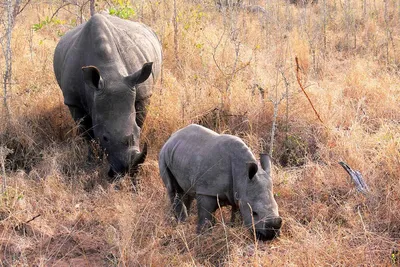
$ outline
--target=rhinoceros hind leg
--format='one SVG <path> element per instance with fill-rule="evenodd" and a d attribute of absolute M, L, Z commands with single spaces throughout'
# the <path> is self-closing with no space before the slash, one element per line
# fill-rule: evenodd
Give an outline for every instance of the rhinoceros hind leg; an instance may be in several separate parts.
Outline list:
<path fill-rule="evenodd" d="M 166 183 L 167 191 L 169 197 L 172 204 L 172 208 L 175 216 L 178 221 L 181 222 L 185 221 L 188 215 L 188 211 L 192 202 L 193 198 L 185 193 L 176 180 L 176 179 L 167 166 L 164 171 L 160 173 Z"/>
<path fill-rule="evenodd" d="M 178 191 L 175 195 L 173 202 L 173 208 L 175 215 L 175 216 L 179 222 L 184 222 L 187 218 L 190 212 L 190 210 L 191 204 L 193 200 L 193 197 L 184 193 L 183 191 Z"/>
<path fill-rule="evenodd" d="M 213 225 L 214 221 L 213 213 L 217 210 L 218 206 L 217 200 L 216 197 L 210 196 L 201 195 L 197 195 L 196 200 L 197 200 L 198 218 L 197 233 L 201 233 L 202 232 Z"/>
<path fill-rule="evenodd" d="M 192 202 L 194 198 L 192 196 L 185 194 L 186 195 L 182 196 L 183 203 L 186 207 L 187 211 L 188 216 L 189 215 Z"/>
<path fill-rule="evenodd" d="M 184 222 L 188 216 L 187 208 L 186 207 L 183 202 L 182 197 L 182 195 L 178 194 L 176 194 L 175 198 L 174 196 L 173 204 L 172 204 L 174 212 L 176 219 L 180 222 Z"/>

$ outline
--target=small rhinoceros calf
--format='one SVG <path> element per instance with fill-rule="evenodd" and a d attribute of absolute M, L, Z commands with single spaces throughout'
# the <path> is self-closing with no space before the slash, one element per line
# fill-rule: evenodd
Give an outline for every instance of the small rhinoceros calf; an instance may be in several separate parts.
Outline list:
<path fill-rule="evenodd" d="M 270 164 L 269 157 L 260 168 L 254 156 L 248 147 L 240 138 L 225 134 L 218 134 L 200 125 L 192 124 L 174 133 L 164 145 L 159 156 L 159 162 L 160 174 L 168 192 L 176 218 L 180 221 L 184 221 L 187 217 L 192 200 L 196 197 L 198 212 L 198 220 L 197 231 L 201 232 L 208 222 L 212 222 L 212 214 L 219 206 L 232 205 L 232 216 L 238 207 L 246 226 L 252 231 L 253 221 L 257 238 L 263 240 L 269 240 L 279 235 L 282 222 L 278 212 L 278 207 L 273 195 L 273 186 L 270 174 Z"/>

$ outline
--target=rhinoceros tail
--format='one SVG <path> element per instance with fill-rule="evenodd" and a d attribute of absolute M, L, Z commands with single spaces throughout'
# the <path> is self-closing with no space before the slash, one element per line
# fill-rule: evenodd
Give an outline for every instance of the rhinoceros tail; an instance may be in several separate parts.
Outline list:
<path fill-rule="evenodd" d="M 176 195 L 177 194 L 183 193 L 183 190 L 178 183 L 175 177 L 172 173 L 164 159 L 163 155 L 161 153 L 159 161 L 159 167 L 160 175 L 166 187 L 167 191 L 168 194 L 172 202 L 175 197 Z"/>

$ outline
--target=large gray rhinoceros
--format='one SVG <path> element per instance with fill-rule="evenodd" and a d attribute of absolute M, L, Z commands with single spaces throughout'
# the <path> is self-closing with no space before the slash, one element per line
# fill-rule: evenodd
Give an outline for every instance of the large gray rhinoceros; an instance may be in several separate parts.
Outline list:
<path fill-rule="evenodd" d="M 80 123 L 86 136 L 89 140 L 93 138 L 97 139 L 107 155 L 110 166 L 109 176 L 113 176 L 137 169 L 138 165 L 144 162 L 147 151 L 146 143 L 141 153 L 139 149 L 139 141 L 140 131 L 146 116 L 147 108 L 154 84 L 161 71 L 162 53 L 160 43 L 155 33 L 149 28 L 143 24 L 121 19 L 104 13 L 95 15 L 86 22 L 69 31 L 62 37 L 55 50 L 54 59 L 54 70 L 57 81 L 62 90 L 64 97 L 64 102 L 69 108 L 74 120 Z"/>
<path fill-rule="evenodd" d="M 278 212 L 278 207 L 273 195 L 273 187 L 270 172 L 270 164 L 269 157 L 261 169 L 248 147 L 240 138 L 225 134 L 218 134 L 200 125 L 192 124 L 174 133 L 164 145 L 159 156 L 159 162 L 160 174 L 165 185 L 176 217 L 180 221 L 185 221 L 192 201 L 195 197 L 197 201 L 198 217 L 197 231 L 201 232 L 208 222 L 212 222 L 212 214 L 219 206 L 232 205 L 232 215 L 239 208 L 246 227 L 253 231 L 252 226 L 254 221 L 255 233 L 258 239 L 265 240 L 272 239 L 279 234 L 282 222 Z"/>

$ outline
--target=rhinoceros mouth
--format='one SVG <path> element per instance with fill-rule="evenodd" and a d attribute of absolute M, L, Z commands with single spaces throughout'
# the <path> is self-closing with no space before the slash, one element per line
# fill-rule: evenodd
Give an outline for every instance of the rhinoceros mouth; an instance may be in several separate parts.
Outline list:
<path fill-rule="evenodd" d="M 111 181 L 113 181 L 117 179 L 121 176 L 125 174 L 129 174 L 132 177 L 136 175 L 139 169 L 139 166 L 145 161 L 147 154 L 147 143 L 145 143 L 142 152 L 137 152 L 128 167 L 123 167 L 123 165 L 119 164 L 110 164 L 110 169 L 109 167 L 108 175 Z"/>
<path fill-rule="evenodd" d="M 108 173 L 108 177 L 113 179 L 119 174 L 115 171 L 114 170 L 110 165 Z"/>
<path fill-rule="evenodd" d="M 256 237 L 258 240 L 265 241 L 272 240 L 275 238 L 279 237 L 280 233 L 280 230 L 278 229 L 263 229 L 261 230 L 256 230 Z"/>
<path fill-rule="evenodd" d="M 280 217 L 276 217 L 274 218 L 270 218 L 264 222 L 260 222 L 260 224 L 258 228 L 257 225 L 255 230 L 257 239 L 265 241 L 267 240 L 271 240 L 277 237 L 279 237 L 282 224 L 282 218 Z"/>

